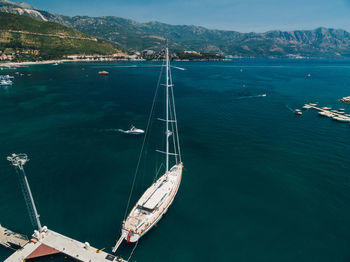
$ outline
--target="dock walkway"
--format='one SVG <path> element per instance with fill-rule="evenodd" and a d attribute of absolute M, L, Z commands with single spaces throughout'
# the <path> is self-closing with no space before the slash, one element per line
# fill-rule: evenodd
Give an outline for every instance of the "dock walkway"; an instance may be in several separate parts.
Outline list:
<path fill-rule="evenodd" d="M 68 256 L 77 261 L 86 262 L 110 262 L 112 261 L 127 262 L 121 258 L 111 255 L 105 252 L 92 247 L 86 243 L 85 244 L 76 240 L 70 238 L 50 230 L 46 230 L 46 232 L 41 232 L 39 236 L 34 238 L 20 250 L 18 250 L 3 262 L 14 262 L 25 261 L 30 258 L 42 257 L 43 256 L 60 253 Z"/>
<path fill-rule="evenodd" d="M 20 248 L 21 248 L 26 245 L 29 241 L 27 236 L 20 234 L 14 232 L 8 229 L 3 227 L 0 224 L 0 245 L 1 245 L 5 247 L 13 249 Z"/>
<path fill-rule="evenodd" d="M 309 105 L 310 107 L 319 111 L 327 112 L 328 113 L 338 116 L 344 117 L 344 115 L 338 113 L 325 109 L 310 105 Z"/>

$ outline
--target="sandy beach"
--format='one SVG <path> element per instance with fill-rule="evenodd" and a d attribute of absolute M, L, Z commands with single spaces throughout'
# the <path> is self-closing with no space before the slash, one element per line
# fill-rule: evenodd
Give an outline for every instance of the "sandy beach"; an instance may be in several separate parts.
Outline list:
<path fill-rule="evenodd" d="M 73 62 L 73 60 L 63 59 L 65 60 L 48 60 L 44 61 L 28 62 L 0 62 L 0 67 L 13 67 L 20 66 L 33 65 L 46 64 L 50 64 L 66 62 Z"/>

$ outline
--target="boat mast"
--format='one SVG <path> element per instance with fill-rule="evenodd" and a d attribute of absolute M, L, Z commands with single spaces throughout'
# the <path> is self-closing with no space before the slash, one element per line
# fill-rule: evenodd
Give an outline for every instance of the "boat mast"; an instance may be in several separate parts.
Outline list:
<path fill-rule="evenodd" d="M 170 134 L 169 129 L 169 56 L 168 43 L 166 39 L 166 170 L 164 171 L 168 172 L 169 168 L 169 138 Z"/>
<path fill-rule="evenodd" d="M 15 166 L 19 171 L 24 183 L 24 191 L 23 191 L 26 202 L 29 208 L 29 215 L 34 217 L 37 226 L 39 231 L 40 231 L 41 233 L 42 229 L 41 223 L 39 218 L 40 216 L 37 211 L 36 207 L 30 188 L 26 174 L 23 166 L 25 165 L 28 160 L 29 162 L 29 160 L 26 154 L 11 154 L 13 155 L 7 157 L 7 160 L 11 162 L 13 166 Z"/>

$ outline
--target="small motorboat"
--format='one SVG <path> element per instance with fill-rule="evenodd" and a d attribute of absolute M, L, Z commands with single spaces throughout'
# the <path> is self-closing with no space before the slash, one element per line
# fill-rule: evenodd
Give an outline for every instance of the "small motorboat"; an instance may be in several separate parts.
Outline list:
<path fill-rule="evenodd" d="M 332 108 L 330 107 L 322 107 L 322 109 L 329 110 Z"/>
<path fill-rule="evenodd" d="M 302 111 L 299 109 L 295 109 L 295 114 L 300 115 L 302 115 Z"/>
<path fill-rule="evenodd" d="M 266 97 L 266 94 L 262 94 L 259 96 L 263 97 Z"/>
<path fill-rule="evenodd" d="M 312 107 L 308 104 L 306 104 L 301 108 L 306 109 L 310 109 Z"/>
<path fill-rule="evenodd" d="M 135 126 L 131 125 L 130 129 L 125 131 L 124 133 L 128 134 L 137 135 L 144 134 L 144 130 L 136 128 Z"/>
<path fill-rule="evenodd" d="M 321 111 L 317 113 L 321 116 L 328 116 L 329 114 L 330 113 L 323 111 Z"/>
<path fill-rule="evenodd" d="M 325 116 L 330 117 L 332 117 L 336 115 L 330 112 L 325 112 Z"/>
<path fill-rule="evenodd" d="M 332 118 L 335 120 L 342 122 L 350 122 L 350 118 L 349 117 L 339 116 L 333 116 Z"/>
<path fill-rule="evenodd" d="M 99 71 L 98 74 L 101 75 L 105 75 L 103 76 L 109 75 L 109 72 L 105 71 Z"/>
<path fill-rule="evenodd" d="M 14 83 L 10 80 L 0 80 L 0 86 L 8 86 L 13 84 Z"/>
<path fill-rule="evenodd" d="M 14 79 L 14 77 L 9 75 L 0 75 L 0 80 L 7 80 Z"/>

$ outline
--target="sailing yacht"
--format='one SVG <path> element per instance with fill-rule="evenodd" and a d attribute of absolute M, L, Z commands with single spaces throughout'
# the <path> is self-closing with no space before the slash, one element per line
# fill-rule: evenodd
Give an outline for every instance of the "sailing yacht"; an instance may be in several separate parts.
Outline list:
<path fill-rule="evenodd" d="M 183 168 L 183 164 L 181 158 L 175 108 L 173 93 L 173 87 L 170 69 L 169 54 L 168 46 L 166 44 L 165 52 L 166 74 L 165 91 L 166 95 L 165 108 L 165 119 L 158 119 L 165 122 L 166 127 L 165 138 L 165 151 L 156 150 L 157 152 L 165 154 L 165 173 L 159 178 L 144 192 L 122 224 L 121 235 L 114 248 L 113 249 L 113 253 L 117 250 L 123 240 L 130 242 L 136 242 L 152 228 L 163 216 L 165 214 L 172 203 L 178 191 L 181 181 Z M 173 166 L 169 168 L 169 156 L 174 157 Z M 169 144 L 171 141 L 174 152 L 169 152 Z"/>

